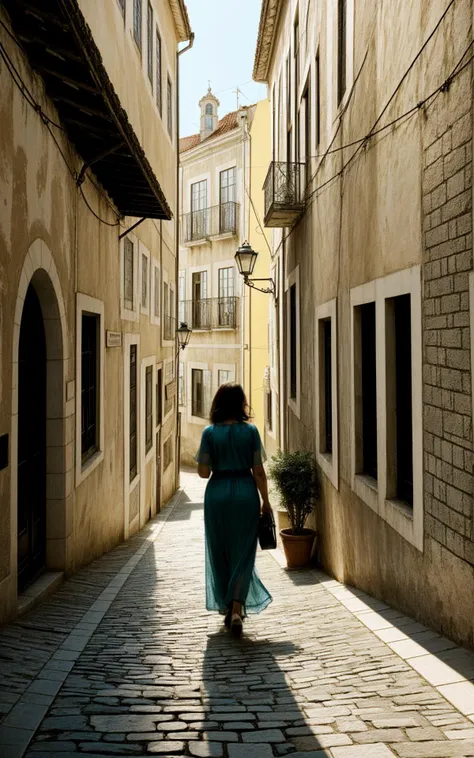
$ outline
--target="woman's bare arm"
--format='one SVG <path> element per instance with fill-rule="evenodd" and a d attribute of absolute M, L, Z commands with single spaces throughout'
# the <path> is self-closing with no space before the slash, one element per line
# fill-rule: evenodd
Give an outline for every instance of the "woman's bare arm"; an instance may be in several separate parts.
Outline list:
<path fill-rule="evenodd" d="M 211 471 L 210 467 L 207 465 L 202 464 L 198 464 L 198 474 L 200 478 L 205 479 L 209 479 Z"/>
<path fill-rule="evenodd" d="M 265 512 L 271 510 L 271 506 L 269 501 L 268 488 L 267 477 L 263 466 L 255 466 L 253 469 L 253 473 L 256 483 L 258 489 L 261 495 L 262 499 L 262 511 Z"/>

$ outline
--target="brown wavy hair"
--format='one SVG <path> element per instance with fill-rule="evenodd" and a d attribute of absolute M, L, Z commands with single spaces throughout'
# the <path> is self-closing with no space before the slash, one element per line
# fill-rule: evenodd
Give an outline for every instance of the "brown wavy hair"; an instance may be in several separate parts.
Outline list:
<path fill-rule="evenodd" d="M 245 393 L 241 385 L 233 383 L 229 383 L 221 386 L 216 393 L 213 400 L 210 413 L 210 420 L 212 424 L 218 424 L 234 420 L 238 422 L 245 422 L 250 420 L 250 411 Z"/>

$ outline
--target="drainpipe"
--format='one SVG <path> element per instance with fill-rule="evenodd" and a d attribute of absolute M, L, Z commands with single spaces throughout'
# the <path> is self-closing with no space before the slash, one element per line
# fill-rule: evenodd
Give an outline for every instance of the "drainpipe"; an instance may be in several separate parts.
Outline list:
<path fill-rule="evenodd" d="M 177 51 L 176 58 L 176 132 L 175 136 L 176 142 L 176 193 L 175 216 L 175 310 L 176 323 L 179 312 L 179 228 L 180 206 L 180 164 L 179 141 L 180 122 L 179 119 L 179 88 L 180 84 L 179 75 L 179 59 L 181 55 L 189 50 L 193 47 L 195 36 L 192 32 L 188 44 L 180 50 Z M 175 449 L 176 453 L 175 470 L 175 488 L 177 489 L 180 485 L 180 462 L 178 454 L 180 451 L 180 422 L 179 399 L 179 353 L 175 355 L 175 379 L 177 388 L 176 397 L 176 434 Z M 179 345 L 175 349 L 179 351 Z"/>

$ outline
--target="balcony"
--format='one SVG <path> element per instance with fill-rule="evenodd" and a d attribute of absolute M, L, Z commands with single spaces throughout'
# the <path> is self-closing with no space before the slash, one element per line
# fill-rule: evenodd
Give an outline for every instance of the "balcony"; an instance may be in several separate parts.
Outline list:
<path fill-rule="evenodd" d="M 269 227 L 285 228 L 291 226 L 304 213 L 305 203 L 305 187 L 306 167 L 305 163 L 271 162 L 264 185 L 264 226 Z"/>
<path fill-rule="evenodd" d="M 182 245 L 190 246 L 202 244 L 212 238 L 217 238 L 227 236 L 235 236 L 238 234 L 239 214 L 239 204 L 235 202 L 227 202 L 215 206 L 181 215 L 180 241 Z"/>
<path fill-rule="evenodd" d="M 239 298 L 235 297 L 227 297 L 223 298 L 214 298 L 186 301 L 179 302 L 179 320 L 184 322 L 195 331 L 226 330 L 237 330 L 239 322 Z"/>

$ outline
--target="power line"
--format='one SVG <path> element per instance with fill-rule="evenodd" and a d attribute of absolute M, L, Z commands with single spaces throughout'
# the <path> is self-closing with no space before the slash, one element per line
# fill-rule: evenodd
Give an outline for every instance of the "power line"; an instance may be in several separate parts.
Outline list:
<path fill-rule="evenodd" d="M 4 62 L 12 80 L 22 96 L 28 104 L 39 116 L 41 120 L 46 127 L 58 150 L 68 171 L 75 182 L 77 182 L 78 175 L 74 168 L 70 166 L 69 162 L 56 136 L 51 128 L 52 126 L 65 133 L 65 128 L 46 115 L 42 107 L 36 100 L 34 96 L 28 88 L 22 77 L 2 43 L 0 41 L 0 56 Z M 119 226 L 119 220 L 115 223 L 111 223 L 101 218 L 93 209 L 87 200 L 81 186 L 80 188 L 82 197 L 86 206 L 93 215 L 102 223 L 108 226 Z M 86 175 L 96 189 L 106 200 L 109 206 L 117 216 L 116 210 L 110 202 L 104 191 L 100 189 L 90 176 Z M 0 19 L 0 24 L 20 49 L 24 52 L 21 46 L 9 30 L 7 26 Z"/>
<path fill-rule="evenodd" d="M 474 58 L 474 54 L 460 67 L 462 62 L 474 43 L 470 43 L 453 70 L 440 86 L 439 86 L 421 101 L 393 120 L 376 130 L 376 126 L 399 90 L 409 72 L 436 31 L 449 10 L 456 0 L 451 1 L 440 20 L 402 77 L 397 87 L 370 130 L 366 136 L 332 151 L 338 152 L 356 144 L 357 148 L 348 160 L 343 164 L 342 168 L 322 184 L 317 187 L 307 196 L 306 200 L 313 200 L 319 193 L 342 175 L 355 159 L 362 148 L 368 149 L 370 139 L 387 130 L 403 119 L 407 119 L 420 110 L 431 100 L 442 92 L 448 91 L 452 81 L 464 71 Z M 275 256 L 282 246 L 296 229 L 305 215 L 304 213 L 280 242 L 274 254 Z M 322 157 L 321 163 L 315 173 L 308 182 L 308 186 L 312 183 L 320 169 L 325 157 L 329 154 L 329 149 Z M 341 125 L 341 119 L 330 146 L 332 145 Z M 306 205 L 305 212 L 313 202 Z"/>

